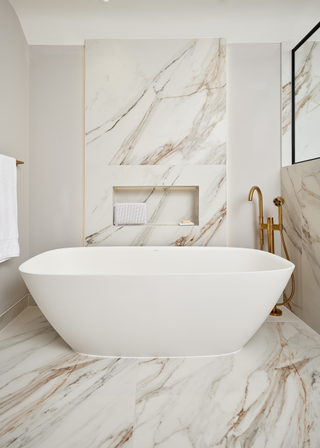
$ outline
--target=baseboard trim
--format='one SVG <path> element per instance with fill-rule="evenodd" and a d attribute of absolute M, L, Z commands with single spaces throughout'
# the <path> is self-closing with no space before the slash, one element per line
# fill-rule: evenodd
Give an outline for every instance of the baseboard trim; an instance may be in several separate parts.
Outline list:
<path fill-rule="evenodd" d="M 27 294 L 16 303 L 12 306 L 0 316 L 0 331 L 2 330 L 27 308 L 30 306 L 37 306 L 34 300 L 30 294 Z"/>
<path fill-rule="evenodd" d="M 37 305 L 31 294 L 29 294 L 29 299 L 28 304 L 29 308 L 31 306 L 37 306 Z"/>

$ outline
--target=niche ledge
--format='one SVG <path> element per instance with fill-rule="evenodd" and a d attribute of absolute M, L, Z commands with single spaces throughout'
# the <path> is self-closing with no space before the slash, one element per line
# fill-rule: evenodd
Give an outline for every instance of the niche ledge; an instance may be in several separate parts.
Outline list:
<path fill-rule="evenodd" d="M 199 186 L 118 186 L 113 188 L 113 203 L 147 203 L 147 224 L 134 227 L 144 227 L 165 226 L 180 227 L 178 223 L 184 220 L 189 220 L 194 223 L 194 227 L 199 226 Z"/>

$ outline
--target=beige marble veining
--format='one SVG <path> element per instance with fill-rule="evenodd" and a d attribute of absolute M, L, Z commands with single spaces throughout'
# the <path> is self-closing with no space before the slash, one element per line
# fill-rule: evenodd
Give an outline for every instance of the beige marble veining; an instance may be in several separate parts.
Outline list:
<path fill-rule="evenodd" d="M 320 215 L 320 160 L 314 160 L 282 168 L 282 194 L 286 201 L 283 211 L 284 231 L 290 257 L 296 267 L 294 272 L 296 280 L 296 291 L 291 304 L 292 309 L 298 316 L 315 330 L 320 333 L 320 233 L 319 229 Z M 286 295 L 290 294 L 291 286 L 290 282 L 285 291 Z"/>
<path fill-rule="evenodd" d="M 30 307 L 0 333 L 0 445 L 4 448 L 32 447 L 123 448 L 210 448 L 215 447 L 236 448 L 240 447 L 251 448 L 318 448 L 320 444 L 320 337 L 286 309 L 282 318 L 268 320 L 238 354 L 227 356 L 199 358 L 124 359 L 87 357 L 74 353 L 57 334 L 36 307 Z"/>
<path fill-rule="evenodd" d="M 312 161 L 301 164 L 302 190 L 303 203 L 302 208 L 302 242 L 303 246 L 302 259 L 302 289 L 304 316 L 308 324 L 320 333 L 320 236 L 320 160 Z"/>
<path fill-rule="evenodd" d="M 301 172 L 301 167 L 299 164 L 287 167 L 283 167 L 281 172 L 282 178 L 282 197 L 286 200 L 283 209 L 283 213 L 284 235 L 290 259 L 295 265 L 294 275 L 295 277 L 295 291 L 294 296 L 289 306 L 298 316 L 302 317 L 302 195 Z M 290 279 L 283 296 L 285 300 L 291 295 L 292 283 Z M 282 256 L 285 257 L 285 253 L 282 247 Z"/>
<path fill-rule="evenodd" d="M 319 196 L 319 160 L 312 160 L 291 166 L 291 51 L 298 42 L 284 42 L 282 46 L 282 154 L 282 165 L 289 165 L 282 168 L 282 195 L 286 202 L 283 208 L 284 231 L 290 257 L 295 266 L 296 291 L 290 307 L 298 316 L 315 330 L 320 331 L 319 304 L 320 297 L 319 280 L 319 261 L 320 257 L 319 248 L 319 211 L 320 207 Z M 313 141 L 318 146 L 319 137 L 317 137 L 319 108 L 319 73 L 318 53 L 320 49 L 319 44 L 314 42 L 307 42 L 296 53 L 296 153 L 298 161 L 312 156 Z M 284 291 L 287 297 L 291 290 L 291 282 Z M 312 131 L 306 124 L 306 119 L 311 123 Z"/>
<path fill-rule="evenodd" d="M 106 446 L 112 448 L 120 447 L 131 448 L 132 426 L 134 411 L 136 364 L 135 360 L 128 360 L 92 358 L 74 353 L 48 323 L 37 307 L 30 307 L 4 330 L 0 333 L 0 410 L 0 446 L 13 448 L 40 447 L 52 448 L 61 447 L 95 447 Z"/>
<path fill-rule="evenodd" d="M 260 448 L 265 447 L 275 448 L 284 446 L 294 448 L 317 447 L 320 442 L 319 422 L 318 415 L 320 403 L 319 389 L 320 381 L 319 375 L 320 357 L 319 336 L 310 330 L 306 330 L 303 324 L 291 322 L 279 324 L 269 323 L 264 325 L 250 342 L 239 353 L 229 357 L 205 358 L 199 361 L 190 359 L 158 359 L 139 362 L 133 447 L 145 448 L 194 447 L 198 448 L 221 447 L 227 448 L 250 447 Z"/>
<path fill-rule="evenodd" d="M 320 97 L 320 42 L 309 40 L 302 45 L 299 49 L 295 51 L 295 156 L 296 162 L 313 159 L 319 156 L 319 140 L 320 136 L 319 127 L 320 111 L 319 107 Z"/>
<path fill-rule="evenodd" d="M 90 40 L 86 42 L 86 162 L 85 233 L 86 245 L 180 245 L 202 245 L 223 246 L 227 245 L 226 141 L 226 39 L 202 39 L 114 40 Z M 191 219 L 189 211 L 179 199 L 172 205 L 167 194 L 157 195 L 158 201 L 140 198 L 147 204 L 147 213 L 150 218 L 147 226 L 133 226 L 117 227 L 113 225 L 114 187 L 156 187 L 189 186 L 199 189 L 198 214 L 194 228 L 179 227 L 178 222 L 183 219 Z M 180 217 L 174 221 L 169 211 L 173 208 Z"/>
<path fill-rule="evenodd" d="M 194 245 L 211 246 L 225 246 L 227 234 L 226 221 L 227 208 L 226 199 L 226 165 L 173 166 L 101 166 L 87 172 L 87 178 L 93 182 L 88 182 L 86 190 L 86 246 L 106 245 L 137 246 L 147 245 L 168 246 L 172 245 L 187 246 Z M 194 186 L 199 187 L 198 224 L 193 227 L 181 227 L 178 223 L 169 225 L 123 226 L 113 226 L 113 220 L 114 186 L 131 187 L 156 186 L 165 187 Z M 157 218 L 171 222 L 172 217 L 167 209 L 167 198 L 164 194 L 158 204 L 153 204 L 154 216 L 151 221 Z M 181 209 L 181 219 L 190 219 L 185 209 L 181 208 L 181 203 L 177 202 L 176 207 Z M 97 190 L 96 185 L 103 186 Z"/>
<path fill-rule="evenodd" d="M 292 50 L 298 42 L 281 42 L 281 73 L 282 89 L 281 93 L 282 99 L 282 152 L 282 166 L 287 166 L 291 165 L 292 161 L 291 130 L 291 111 L 292 105 L 291 98 L 292 92 L 291 69 L 291 60 Z"/>
<path fill-rule="evenodd" d="M 226 43 L 224 39 L 201 39 L 189 40 L 177 39 L 173 40 L 105 40 L 87 41 L 86 48 L 86 142 L 87 164 L 91 164 L 93 158 L 99 157 L 100 162 L 112 165 L 137 165 L 226 164 Z M 97 68 L 101 73 L 97 74 Z"/>

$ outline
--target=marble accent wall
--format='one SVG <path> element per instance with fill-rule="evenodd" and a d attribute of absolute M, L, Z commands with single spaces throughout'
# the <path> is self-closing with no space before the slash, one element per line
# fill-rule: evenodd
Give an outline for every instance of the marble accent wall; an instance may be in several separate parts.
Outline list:
<path fill-rule="evenodd" d="M 296 162 L 313 159 L 320 156 L 319 148 L 320 132 L 317 124 L 320 120 L 320 111 L 319 107 L 320 97 L 320 42 L 315 42 L 309 41 L 302 45 L 295 53 L 295 71 L 296 75 L 295 84 L 296 101 L 295 120 L 295 140 L 296 144 L 295 153 Z M 282 50 L 282 166 L 288 166 L 292 164 L 291 125 L 291 120 L 292 70 L 291 65 L 292 49 L 296 46 L 298 42 L 284 42 L 281 44 Z"/>
<path fill-rule="evenodd" d="M 296 162 L 313 159 L 320 156 L 319 142 L 320 138 L 319 121 L 320 123 L 320 110 L 319 106 L 320 100 L 320 42 L 306 41 L 295 53 L 295 103 L 296 107 L 295 114 L 295 156 Z"/>
<path fill-rule="evenodd" d="M 86 180 L 85 225 L 86 245 L 226 245 L 226 44 L 225 39 L 163 40 L 91 40 L 86 42 Z M 114 187 L 140 187 L 194 186 L 199 188 L 199 200 L 198 225 L 193 227 L 181 227 L 177 225 L 113 226 Z M 164 194 L 154 212 L 158 217 L 166 213 L 167 202 Z"/>
<path fill-rule="evenodd" d="M 294 275 L 295 277 L 295 293 L 290 305 L 291 310 L 302 319 L 302 231 L 302 195 L 301 172 L 301 164 L 294 165 L 282 168 L 282 190 L 281 194 L 285 201 L 283 208 L 284 235 L 290 259 L 295 265 Z M 285 299 L 290 296 L 292 284 L 290 280 L 285 290 Z M 282 256 L 286 257 L 283 249 Z"/>
<path fill-rule="evenodd" d="M 282 93 L 282 166 L 288 166 L 292 164 L 291 128 L 291 110 L 292 104 L 291 97 L 292 93 L 291 68 L 291 52 L 297 43 L 293 42 L 281 42 L 281 71 Z"/>
<path fill-rule="evenodd" d="M 295 271 L 296 283 L 296 290 L 292 304 L 292 311 L 316 331 L 320 334 L 320 229 L 319 225 L 320 219 L 320 159 L 282 168 L 282 194 L 286 202 L 284 208 L 284 220 L 285 236 L 288 243 L 288 250 L 291 258 L 296 267 Z M 286 295 L 290 294 L 291 284 L 289 283 L 286 290 Z"/>
<path fill-rule="evenodd" d="M 320 232 L 319 228 L 320 216 L 320 160 L 313 160 L 291 165 L 291 51 L 297 42 L 287 42 L 282 44 L 282 180 L 282 195 L 285 200 L 283 211 L 284 230 L 286 242 L 290 258 L 296 267 L 294 272 L 296 287 L 293 299 L 290 303 L 292 311 L 320 334 Z M 302 76 L 298 76 L 300 89 L 306 93 L 312 87 L 312 80 L 302 74 L 304 65 L 300 64 L 299 74 Z M 307 101 L 306 110 L 311 107 L 315 95 L 311 95 Z M 291 281 L 285 291 L 285 298 L 291 294 Z M 302 103 L 296 114 L 305 114 Z M 311 61 L 306 61 L 306 64 L 311 64 Z"/>

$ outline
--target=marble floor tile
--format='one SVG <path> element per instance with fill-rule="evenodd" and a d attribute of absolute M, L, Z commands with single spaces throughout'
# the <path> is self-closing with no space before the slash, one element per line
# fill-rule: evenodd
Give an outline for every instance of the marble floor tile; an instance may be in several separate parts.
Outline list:
<path fill-rule="evenodd" d="M 241 351 L 234 355 L 202 358 L 115 359 L 88 357 L 74 353 L 50 326 L 36 306 L 27 309 L 0 333 L 0 447 L 55 448 L 79 447 L 134 448 L 319 448 L 320 441 L 320 336 L 286 309 L 281 321 L 267 321 Z"/>
<path fill-rule="evenodd" d="M 277 317 L 269 315 L 267 319 L 266 318 L 266 322 L 271 322 L 275 323 L 284 322 L 301 322 L 301 321 L 298 316 L 297 316 L 287 308 L 284 306 L 279 307 L 279 308 L 282 312 L 282 316 Z"/>
<path fill-rule="evenodd" d="M 214 447 L 235 448 L 320 447 L 320 441 L 320 337 L 301 322 L 285 322 L 276 324 L 266 322 L 258 332 L 240 352 L 234 355 L 221 357 L 196 359 L 164 359 L 144 360 L 139 363 L 135 421 L 133 441 L 133 448 L 208 448 Z"/>
<path fill-rule="evenodd" d="M 87 357 L 74 353 L 65 342 L 61 339 L 42 315 L 38 308 L 34 307 L 28 309 L 0 333 L 0 446 L 14 448 L 88 447 L 132 448 L 132 437 L 137 361 L 130 359 L 107 359 Z"/>

